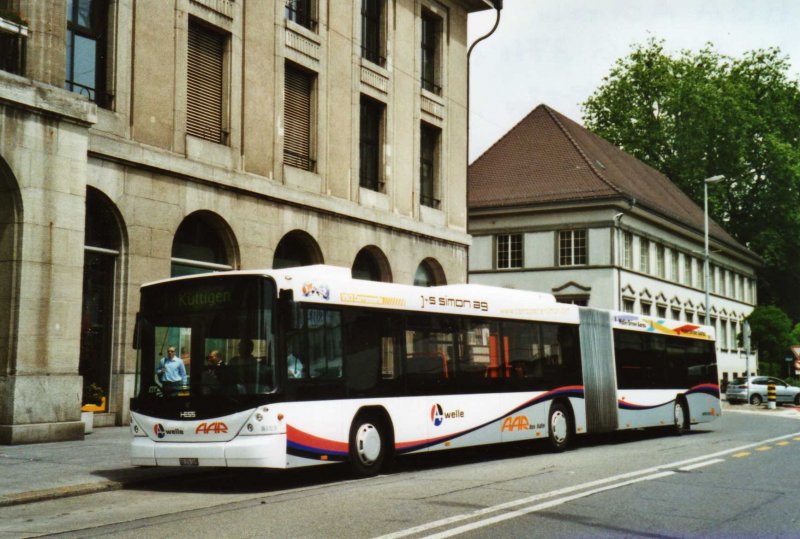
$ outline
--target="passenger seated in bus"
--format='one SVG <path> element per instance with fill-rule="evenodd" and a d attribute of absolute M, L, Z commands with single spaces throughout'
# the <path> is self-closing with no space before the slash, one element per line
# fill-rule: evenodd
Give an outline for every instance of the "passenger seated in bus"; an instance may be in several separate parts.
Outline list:
<path fill-rule="evenodd" d="M 212 350 L 207 357 L 207 362 L 202 374 L 202 386 L 201 390 L 202 394 L 207 395 L 223 392 L 230 390 L 231 382 L 227 365 L 223 362 L 219 350 Z"/>
<path fill-rule="evenodd" d="M 290 348 L 287 356 L 287 360 L 288 378 L 302 378 L 304 375 L 304 365 L 301 359 L 294 354 L 292 349 Z"/>
<path fill-rule="evenodd" d="M 176 350 L 174 346 L 169 346 L 167 350 L 167 356 L 161 359 L 159 368 L 157 372 L 158 378 L 161 383 L 165 396 L 175 396 L 187 382 L 187 375 L 183 361 L 176 356 Z"/>
<path fill-rule="evenodd" d="M 254 385 L 256 381 L 255 377 L 256 359 L 252 354 L 254 347 L 253 341 L 249 339 L 241 339 L 238 346 L 239 355 L 232 358 L 229 365 L 233 371 L 235 388 L 237 393 L 243 394 L 247 393 L 248 386 Z"/>

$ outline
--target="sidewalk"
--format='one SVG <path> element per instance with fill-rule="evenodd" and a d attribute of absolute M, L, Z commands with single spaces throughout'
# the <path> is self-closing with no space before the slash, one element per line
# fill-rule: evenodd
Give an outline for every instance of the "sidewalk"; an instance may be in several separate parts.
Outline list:
<path fill-rule="evenodd" d="M 0 445 L 0 507 L 109 490 L 116 490 L 128 485 L 161 479 L 167 474 L 185 474 L 198 472 L 197 468 L 157 468 L 135 467 L 130 464 L 130 449 L 131 433 L 129 427 L 115 427 L 95 428 L 93 433 L 85 435 L 85 440 L 23 445 Z"/>
<path fill-rule="evenodd" d="M 157 468 L 135 467 L 130 464 L 129 447 L 131 436 L 129 427 L 97 428 L 82 441 L 62 442 L 9 446 L 0 446 L 0 507 L 28 503 L 61 497 L 80 495 L 107 490 L 116 490 L 133 484 L 164 479 L 165 474 L 194 474 L 202 470 L 195 468 Z M 746 413 L 800 419 L 800 407 L 790 406 L 779 406 L 774 410 L 768 410 L 766 406 L 732 405 L 722 401 L 723 413 Z"/>

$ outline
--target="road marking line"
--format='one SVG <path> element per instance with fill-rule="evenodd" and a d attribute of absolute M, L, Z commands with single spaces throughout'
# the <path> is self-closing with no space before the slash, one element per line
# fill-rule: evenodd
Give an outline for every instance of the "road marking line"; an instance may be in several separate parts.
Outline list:
<path fill-rule="evenodd" d="M 777 446 L 785 446 L 790 445 L 790 442 L 786 441 L 781 441 L 776 443 Z"/>
<path fill-rule="evenodd" d="M 800 441 L 800 437 L 796 437 L 792 439 L 795 441 Z"/>
<path fill-rule="evenodd" d="M 760 451 L 762 452 L 771 450 L 773 448 L 770 446 L 763 446 L 755 448 L 756 451 Z"/>
<path fill-rule="evenodd" d="M 679 468 L 680 471 L 690 471 L 699 468 L 723 462 L 726 460 L 717 458 L 719 459 L 715 459 L 708 461 L 699 463 Z"/>
<path fill-rule="evenodd" d="M 751 455 L 751 453 L 746 451 L 741 452 L 737 453 L 730 455 L 734 458 L 741 458 L 746 457 Z"/>
<path fill-rule="evenodd" d="M 667 477 L 676 474 L 672 471 L 666 471 L 654 474 L 611 485 L 606 486 L 557 499 L 548 501 L 543 503 L 519 509 L 509 513 L 499 515 L 483 520 L 427 536 L 423 539 L 443 539 L 471 531 L 528 514 L 557 506 L 572 501 L 606 491 L 624 487 L 636 483 Z"/>
<path fill-rule="evenodd" d="M 794 437 L 800 441 L 800 433 L 793 433 L 717 452 L 709 455 L 705 455 L 663 465 L 630 472 L 614 476 L 535 495 L 517 500 L 434 521 L 380 536 L 375 539 L 397 539 L 478 517 L 541 500 L 554 497 L 620 480 L 632 478 L 646 474 L 656 473 L 666 469 L 676 468 L 711 459 L 743 452 L 763 444 L 779 441 Z"/>

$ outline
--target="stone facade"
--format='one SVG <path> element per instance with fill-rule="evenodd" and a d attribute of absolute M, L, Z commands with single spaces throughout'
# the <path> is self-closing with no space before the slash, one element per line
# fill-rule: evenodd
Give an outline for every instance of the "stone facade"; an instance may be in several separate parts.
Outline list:
<path fill-rule="evenodd" d="M 83 379 L 82 338 L 94 313 L 86 306 L 99 299 L 86 291 L 95 279 L 85 264 L 92 252 L 110 262 L 97 276 L 108 276 L 104 351 L 100 378 L 106 390 L 106 410 L 95 414 L 95 425 L 127 423 L 137 357 L 132 345 L 139 285 L 171 276 L 177 229 L 194 216 L 216 233 L 224 244 L 225 266 L 237 269 L 273 267 L 277 245 L 299 233 L 314 247 L 314 261 L 349 267 L 364 248 L 377 257 L 384 280 L 411 284 L 423 262 L 441 282 L 456 283 L 466 281 L 466 252 L 470 241 L 466 231 L 466 39 L 467 13 L 488 7 L 483 2 L 460 0 L 401 0 L 386 3 L 382 14 L 383 66 L 364 59 L 361 52 L 361 0 L 310 3 L 316 24 L 310 28 L 289 19 L 283 2 L 214 0 L 112 0 L 108 3 L 104 102 L 62 89 L 68 65 L 66 1 L 0 0 L 0 7 L 16 11 L 28 24 L 24 77 L 0 71 L 0 443 L 23 443 L 80 438 Z M 224 41 L 222 104 L 223 144 L 187 134 L 188 39 L 192 23 L 211 29 Z M 311 137 L 315 166 L 307 171 L 284 164 L 284 75 L 287 62 L 306 70 L 313 78 Z M 384 105 L 380 154 L 382 188 L 374 190 L 359 186 L 359 101 L 364 95 Z M 439 128 L 435 193 L 440 203 L 434 208 L 420 203 L 420 122 Z M 441 20 L 436 66 L 441 92 L 421 90 L 420 44 L 423 11 Z M 108 230 L 87 229 L 94 205 L 100 203 Z M 87 245 L 88 236 L 115 237 L 113 245 Z"/>

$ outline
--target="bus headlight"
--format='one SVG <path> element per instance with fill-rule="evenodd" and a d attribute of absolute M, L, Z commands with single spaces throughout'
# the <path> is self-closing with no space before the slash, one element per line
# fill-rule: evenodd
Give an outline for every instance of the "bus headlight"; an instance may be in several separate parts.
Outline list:
<path fill-rule="evenodd" d="M 131 416 L 130 423 L 131 432 L 134 437 L 147 437 L 143 429 L 137 424 L 135 420 Z"/>
<path fill-rule="evenodd" d="M 256 410 L 247 422 L 241 432 L 242 435 L 260 435 L 277 434 L 282 432 L 279 420 L 274 413 L 270 413 L 269 408 L 264 407 Z"/>

